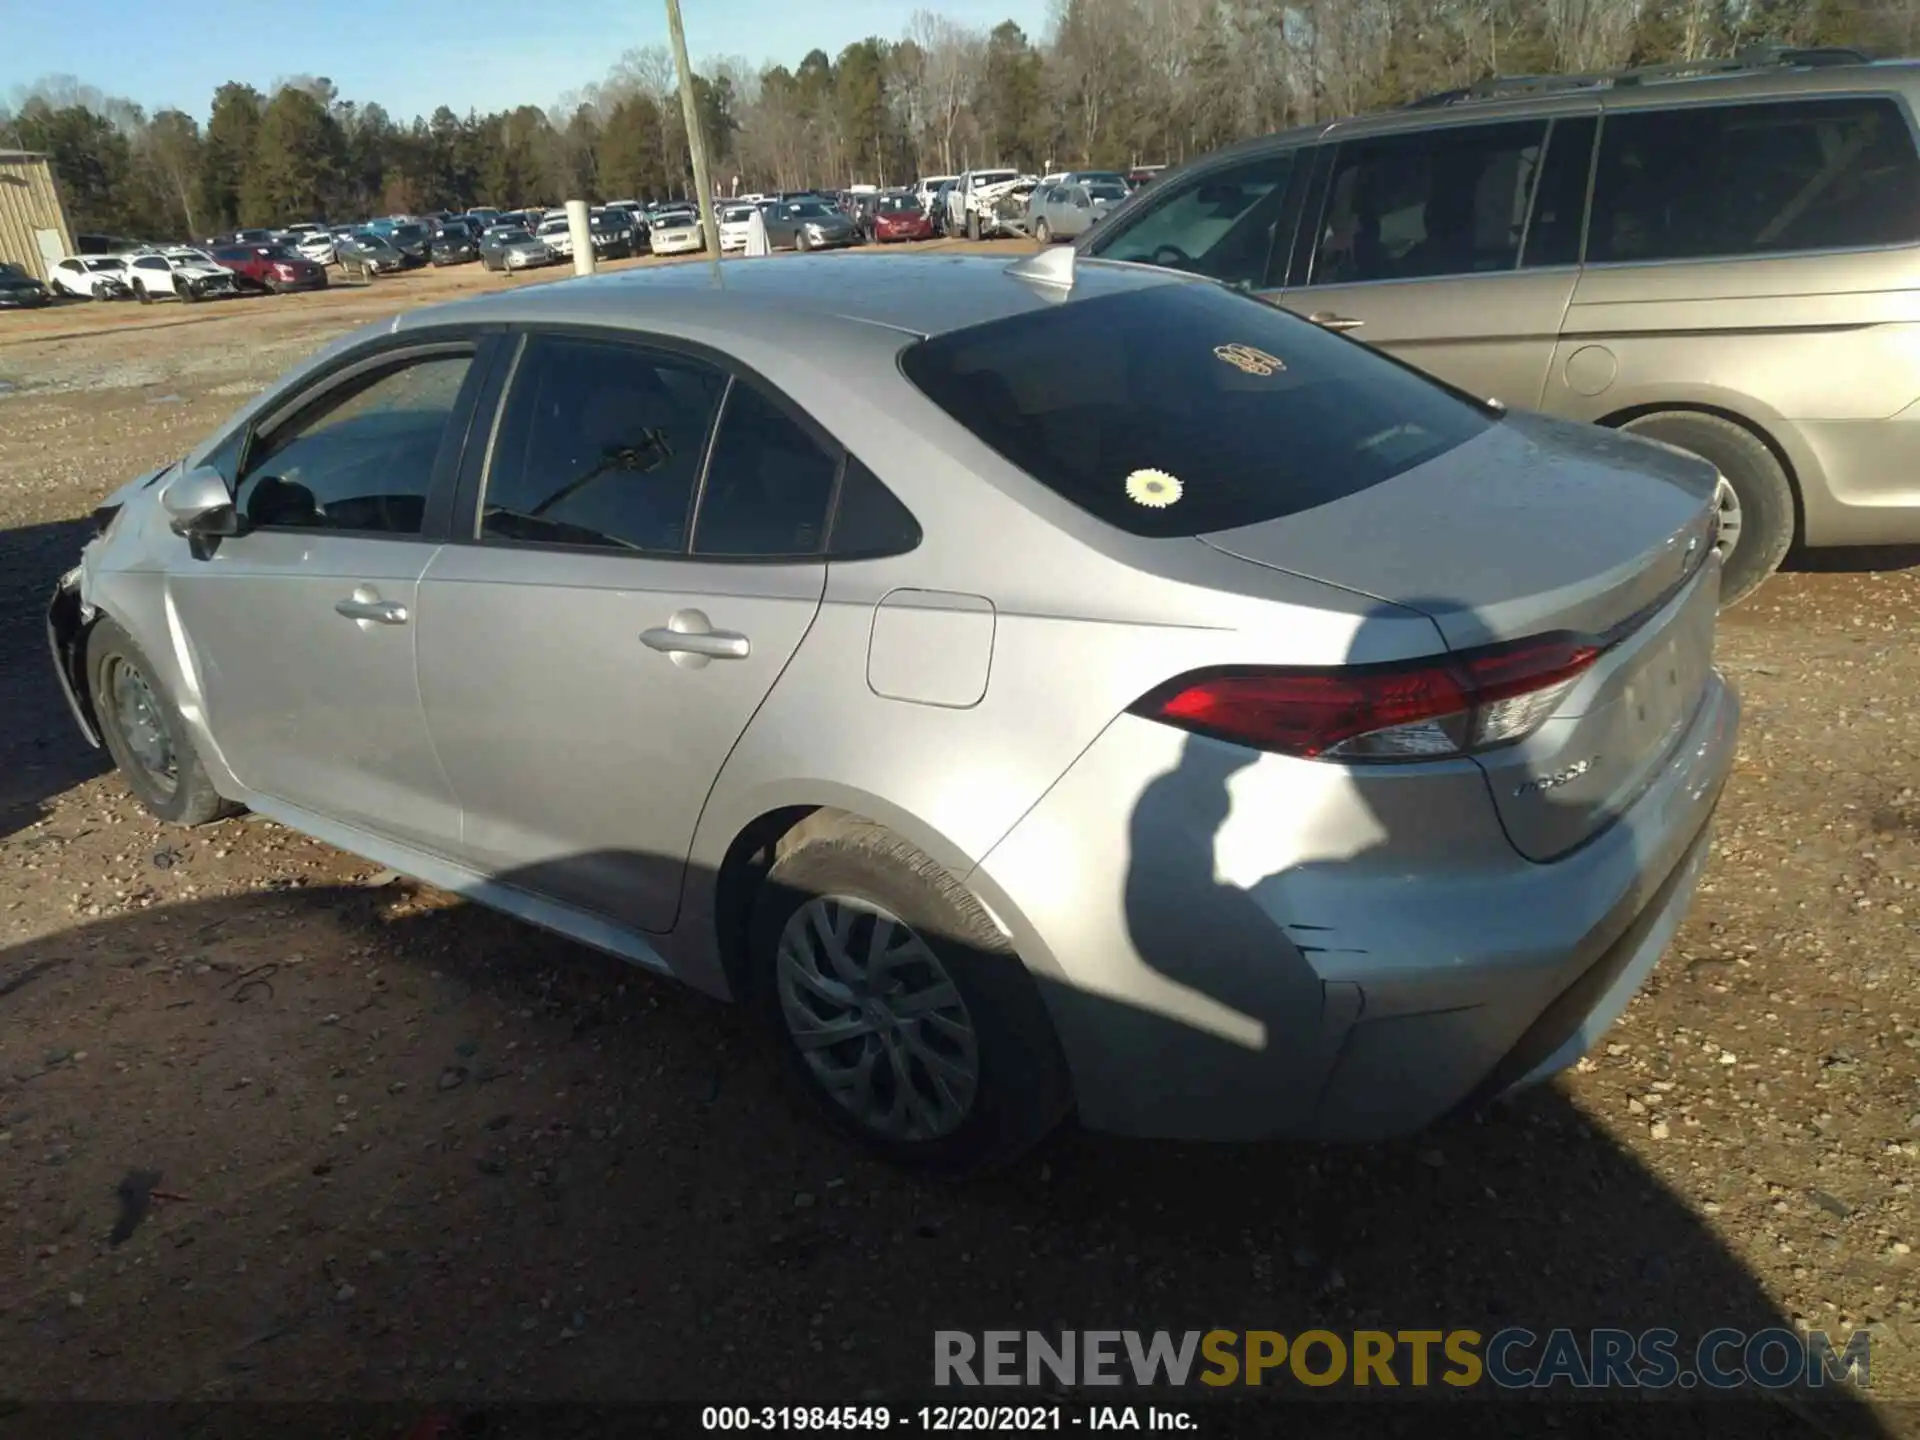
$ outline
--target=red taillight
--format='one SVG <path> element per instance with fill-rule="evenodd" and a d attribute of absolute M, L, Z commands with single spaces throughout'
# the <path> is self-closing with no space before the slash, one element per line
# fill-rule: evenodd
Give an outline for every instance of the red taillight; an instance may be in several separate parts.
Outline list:
<path fill-rule="evenodd" d="M 1604 650 L 1604 644 L 1586 636 L 1558 634 L 1413 662 L 1322 668 L 1238 668 L 1194 673 L 1160 688 L 1135 705 L 1134 712 L 1205 735 L 1298 757 L 1366 761 L 1416 760 L 1459 755 L 1517 742 L 1537 729 Z"/>

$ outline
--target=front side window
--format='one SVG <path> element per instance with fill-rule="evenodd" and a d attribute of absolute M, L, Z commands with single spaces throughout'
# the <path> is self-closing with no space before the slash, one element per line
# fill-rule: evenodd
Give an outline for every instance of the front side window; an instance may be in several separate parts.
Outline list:
<path fill-rule="evenodd" d="M 471 354 L 454 354 L 404 360 L 345 382 L 252 444 L 235 503 L 250 527 L 337 530 L 416 536 L 421 530 L 436 459 L 472 362 Z"/>
<path fill-rule="evenodd" d="M 1463 444 L 1494 423 L 1488 411 L 1419 374 L 1250 296 L 1213 286 L 1162 284 L 1036 310 L 919 342 L 903 352 L 902 367 L 909 380 L 971 433 L 1048 488 L 1108 524 L 1148 537 L 1188 537 L 1285 517 L 1380 484 Z"/>
<path fill-rule="evenodd" d="M 693 549 L 698 555 L 755 557 L 808 556 L 820 553 L 840 458 L 817 442 L 799 423 L 748 384 L 736 382 L 726 400 L 699 507 Z"/>
<path fill-rule="evenodd" d="M 692 494 L 726 380 L 720 372 L 698 362 L 621 343 L 559 336 L 531 336 L 511 383 L 481 507 L 479 533 L 483 539 L 567 544 L 667 554 L 685 553 Z"/>
<path fill-rule="evenodd" d="M 1344 143 L 1337 150 L 1311 272 L 1311 284 L 1339 284 L 1508 271 L 1516 267 L 1532 191 L 1543 149 L 1548 122 L 1540 121 L 1443 128 Z"/>
<path fill-rule="evenodd" d="M 1894 101 L 1873 96 L 1607 114 L 1602 127 L 1587 257 L 1592 262 L 1656 261 L 1904 244 L 1920 240 L 1920 163 L 1905 116 Z"/>
<path fill-rule="evenodd" d="M 1191 178 L 1134 221 L 1096 244 L 1095 253 L 1112 260 L 1138 262 L 1197 273 L 1224 282 L 1266 287 L 1276 231 L 1296 157 L 1292 152 L 1279 153 Z"/>

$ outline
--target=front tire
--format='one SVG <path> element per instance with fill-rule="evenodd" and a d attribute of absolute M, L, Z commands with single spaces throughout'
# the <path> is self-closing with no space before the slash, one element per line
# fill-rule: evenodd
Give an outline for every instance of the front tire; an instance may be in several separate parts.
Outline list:
<path fill-rule="evenodd" d="M 797 252 L 804 253 L 810 249 L 810 243 L 805 231 L 796 231 L 795 238 L 795 248 Z"/>
<path fill-rule="evenodd" d="M 956 1178 L 1006 1166 L 1041 1142 L 1071 1111 L 1071 1085 L 1048 1014 L 1032 977 L 979 903 L 938 864 L 881 826 L 856 821 L 803 842 L 776 861 L 759 894 L 750 926 L 751 992 L 760 1014 L 772 1025 L 793 1079 L 833 1125 L 902 1167 Z"/>
<path fill-rule="evenodd" d="M 1053 238 L 1051 230 L 1047 220 L 1043 217 L 1037 222 L 1035 230 L 1035 238 L 1041 245 L 1047 245 L 1051 243 Z"/>
<path fill-rule="evenodd" d="M 139 303 L 144 305 L 152 303 L 152 299 L 143 282 L 136 280 L 133 286 L 135 296 Z"/>
<path fill-rule="evenodd" d="M 966 217 L 965 231 L 967 240 L 978 242 L 981 238 L 981 224 L 979 215 L 977 211 L 969 211 Z"/>
<path fill-rule="evenodd" d="M 1628 432 L 1664 442 L 1708 461 L 1718 469 L 1726 484 L 1720 495 L 1722 534 L 1722 608 L 1732 607 L 1748 596 L 1778 569 L 1790 549 L 1796 534 L 1796 514 L 1792 489 L 1785 470 L 1771 448 L 1753 432 L 1730 420 L 1704 412 L 1670 411 L 1641 416 L 1621 427 Z"/>
<path fill-rule="evenodd" d="M 87 672 L 94 710 L 105 745 L 135 798 L 155 818 L 188 827 L 203 824 L 238 809 L 215 791 L 179 713 L 160 688 L 153 667 L 129 636 L 113 620 L 103 618 L 95 625 L 87 640 Z"/>

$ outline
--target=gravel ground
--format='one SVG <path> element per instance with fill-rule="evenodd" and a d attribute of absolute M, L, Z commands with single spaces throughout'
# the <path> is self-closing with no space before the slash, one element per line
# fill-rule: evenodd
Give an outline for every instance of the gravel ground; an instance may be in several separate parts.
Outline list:
<path fill-rule="evenodd" d="M 0 1396 L 76 1398 L 861 1398 L 925 1388 L 935 1328 L 1592 1326 L 1875 1328 L 1873 1411 L 1834 1416 L 1766 1406 L 1747 1428 L 1787 1417 L 1785 1433 L 1914 1432 L 1920 1373 L 1912 1183 L 1919 1168 L 1920 660 L 1906 640 L 1920 604 L 1920 570 L 1862 570 L 1859 558 L 1780 576 L 1722 625 L 1721 654 L 1749 715 L 1707 882 L 1670 955 L 1604 1047 L 1559 1084 L 1411 1143 L 1362 1149 L 1142 1145 L 1069 1134 L 1017 1173 L 960 1191 L 918 1186 L 844 1149 L 788 1099 L 744 1016 L 258 820 L 181 833 L 147 821 L 74 734 L 43 657 L 43 597 L 78 547 L 87 510 L 130 473 L 171 458 L 302 352 L 394 305 L 504 282 L 455 271 L 327 294 L 196 309 L 67 308 L 0 325 L 0 1135 Z M 118 1186 L 140 1170 L 168 1194 L 117 1244 Z"/>

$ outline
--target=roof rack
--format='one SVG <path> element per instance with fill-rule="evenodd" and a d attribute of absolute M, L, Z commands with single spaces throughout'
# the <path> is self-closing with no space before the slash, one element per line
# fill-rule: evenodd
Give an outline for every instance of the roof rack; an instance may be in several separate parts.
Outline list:
<path fill-rule="evenodd" d="M 1582 74 L 1489 76 L 1468 86 L 1428 95 L 1407 103 L 1402 109 L 1443 108 L 1464 103 L 1586 89 L 1631 87 L 1651 82 L 1787 68 L 1817 68 L 1869 64 L 1873 58 L 1863 52 L 1845 47 L 1792 47 L 1772 42 L 1747 46 L 1732 56 L 1634 67 L 1612 72 Z"/>

